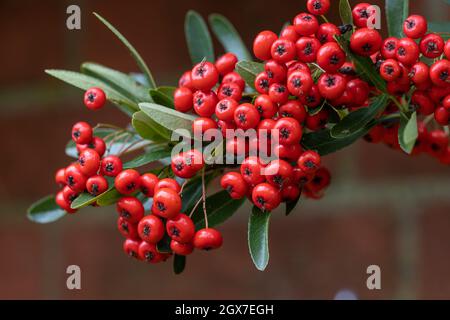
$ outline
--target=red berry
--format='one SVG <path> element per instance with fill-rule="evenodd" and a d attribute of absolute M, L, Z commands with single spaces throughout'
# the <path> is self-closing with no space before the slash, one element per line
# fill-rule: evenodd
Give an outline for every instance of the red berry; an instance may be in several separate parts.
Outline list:
<path fill-rule="evenodd" d="M 185 256 L 190 254 L 193 252 L 193 248 L 194 248 L 192 243 L 181 243 L 177 241 L 172 239 L 170 243 L 170 247 L 174 254 L 181 255 Z"/>
<path fill-rule="evenodd" d="M 274 117 L 277 112 L 277 108 L 268 95 L 262 94 L 257 96 L 254 102 L 254 105 L 257 110 L 262 118 L 268 119 Z"/>
<path fill-rule="evenodd" d="M 255 185 L 260 183 L 265 182 L 265 178 L 263 174 L 263 170 L 264 166 L 261 162 L 259 158 L 255 156 L 251 156 L 246 158 L 241 164 L 240 169 L 241 175 L 247 184 L 251 185 Z"/>
<path fill-rule="evenodd" d="M 154 174 L 150 173 L 146 173 L 142 175 L 141 175 L 139 179 L 139 186 L 140 184 L 141 191 L 145 196 L 149 197 L 153 197 L 155 187 L 159 180 L 157 176 Z"/>
<path fill-rule="evenodd" d="M 238 84 L 242 92 L 245 88 L 245 82 L 239 74 L 235 72 L 230 72 L 224 76 L 222 80 L 222 84 L 225 83 L 234 83 Z"/>
<path fill-rule="evenodd" d="M 381 55 L 386 59 L 392 59 L 396 57 L 396 54 L 399 40 L 397 38 L 393 37 L 389 37 L 384 40 L 382 44 L 381 51 Z"/>
<path fill-rule="evenodd" d="M 116 210 L 119 214 L 120 217 L 133 224 L 137 224 L 141 220 L 144 215 L 144 208 L 140 200 L 135 197 L 128 196 L 130 197 L 123 197 L 119 199 L 116 205 Z"/>
<path fill-rule="evenodd" d="M 323 109 L 317 113 L 313 115 L 308 114 L 305 123 L 306 127 L 310 130 L 315 131 L 325 127 L 327 123 L 329 115 L 328 111 L 325 109 Z"/>
<path fill-rule="evenodd" d="M 286 25 L 288 26 L 284 27 L 280 34 L 280 39 L 285 39 L 289 40 L 293 42 L 296 42 L 299 37 L 298 33 L 296 31 L 295 27 L 291 25 Z"/>
<path fill-rule="evenodd" d="M 235 66 L 238 61 L 238 59 L 235 54 L 231 53 L 225 53 L 225 54 L 218 58 L 215 63 L 215 66 L 220 75 L 222 75 L 222 76 L 234 71 Z"/>
<path fill-rule="evenodd" d="M 271 49 L 272 45 L 278 38 L 278 37 L 274 32 L 265 30 L 259 33 L 255 38 L 253 44 L 253 52 L 256 57 L 261 60 L 267 60 L 271 59 Z"/>
<path fill-rule="evenodd" d="M 230 195 L 230 197 L 234 199 L 238 199 L 242 198 L 246 195 L 248 187 L 242 175 L 236 172 L 229 172 L 224 175 L 221 179 L 221 185 L 224 190 L 227 190 Z"/>
<path fill-rule="evenodd" d="M 242 97 L 242 91 L 237 83 L 222 83 L 218 89 L 217 94 L 217 98 L 221 100 L 222 99 L 228 98 L 232 99 L 236 101 L 240 101 Z"/>
<path fill-rule="evenodd" d="M 65 168 L 59 168 L 55 174 L 55 181 L 57 185 L 61 187 L 65 185 L 66 184 L 65 173 Z"/>
<path fill-rule="evenodd" d="M 375 13 L 374 9 L 373 11 L 368 8 L 372 5 L 368 3 L 359 3 L 354 7 L 352 11 L 353 21 L 355 25 L 359 28 L 364 28 L 369 27 L 367 23 L 369 19 L 372 19 L 372 17 Z"/>
<path fill-rule="evenodd" d="M 439 57 L 444 51 L 444 41 L 440 35 L 436 34 L 432 33 L 434 34 L 428 34 L 424 37 L 421 40 L 419 44 L 420 50 L 421 52 L 425 57 L 433 59 Z"/>
<path fill-rule="evenodd" d="M 201 229 L 196 232 L 193 240 L 193 244 L 195 248 L 202 250 L 207 250 L 216 249 L 222 246 L 223 240 L 221 233 L 215 229 L 211 228 L 203 228 L 205 229 Z"/>
<path fill-rule="evenodd" d="M 331 178 L 330 172 L 324 167 L 320 167 L 316 172 L 313 178 L 307 185 L 308 189 L 316 193 L 324 189 L 329 186 Z"/>
<path fill-rule="evenodd" d="M 334 73 L 338 71 L 340 67 L 344 64 L 346 57 L 344 52 L 337 43 L 333 42 L 328 42 L 321 46 L 317 53 L 317 64 L 325 71 L 330 73 Z"/>
<path fill-rule="evenodd" d="M 339 28 L 335 25 L 331 23 L 322 23 L 318 28 L 316 34 L 316 38 L 323 44 L 329 42 L 335 42 L 335 41 L 334 37 L 341 34 Z"/>
<path fill-rule="evenodd" d="M 211 117 L 214 113 L 215 107 L 218 101 L 218 99 L 216 95 L 213 91 L 204 92 L 199 90 L 194 93 L 193 98 L 193 102 L 194 110 L 199 116 L 204 117 Z"/>
<path fill-rule="evenodd" d="M 65 170 L 65 177 L 66 185 L 70 187 L 74 192 L 80 193 L 84 191 L 86 184 L 86 178 L 81 172 L 79 164 L 73 164 L 68 166 Z"/>
<path fill-rule="evenodd" d="M 183 87 L 187 88 L 191 90 L 195 90 L 195 89 L 192 83 L 191 72 L 191 70 L 187 70 L 189 71 L 184 72 L 182 76 L 180 78 L 178 84 L 179 87 Z"/>
<path fill-rule="evenodd" d="M 295 144 L 299 143 L 302 137 L 303 131 L 301 126 L 297 120 L 293 118 L 289 118 L 280 118 L 276 123 L 274 127 L 275 130 L 278 130 L 279 140 L 280 144 L 288 145 Z"/>
<path fill-rule="evenodd" d="M 359 55 L 364 56 L 370 56 L 380 50 L 382 42 L 381 35 L 375 29 L 363 28 L 355 31 L 352 35 L 350 41 L 350 46 L 351 50 Z"/>
<path fill-rule="evenodd" d="M 313 179 L 315 174 L 313 173 L 307 173 L 305 172 L 300 168 L 296 166 L 293 169 L 293 177 L 292 182 L 294 183 L 302 186 L 309 182 Z"/>
<path fill-rule="evenodd" d="M 207 61 L 203 61 L 194 66 L 191 73 L 192 85 L 198 90 L 209 91 L 215 86 L 219 79 L 219 74 L 214 64 Z"/>
<path fill-rule="evenodd" d="M 103 107 L 106 101 L 106 96 L 103 90 L 99 88 L 95 87 L 92 87 L 85 92 L 84 99 L 84 103 L 87 108 L 93 110 L 97 110 Z"/>
<path fill-rule="evenodd" d="M 253 188 L 252 195 L 252 200 L 255 205 L 259 208 L 264 211 L 270 211 L 274 209 L 280 205 L 281 199 L 280 191 L 275 187 L 267 183 L 262 183 L 257 185 Z"/>
<path fill-rule="evenodd" d="M 116 189 L 119 193 L 127 195 L 132 193 L 139 189 L 140 185 L 139 186 L 140 180 L 140 173 L 133 169 L 128 169 L 121 172 L 116 176 L 114 184 Z"/>
<path fill-rule="evenodd" d="M 322 96 L 321 96 L 317 85 L 313 84 L 310 91 L 306 94 L 299 97 L 301 102 L 310 108 L 314 108 L 320 105 L 322 101 Z"/>
<path fill-rule="evenodd" d="M 296 55 L 296 50 L 294 42 L 291 41 L 286 39 L 278 39 L 272 44 L 271 51 L 272 58 L 276 61 L 280 63 L 285 63 L 294 59 Z"/>
<path fill-rule="evenodd" d="M 138 249 L 138 254 L 140 259 L 147 262 L 152 263 L 158 263 L 164 260 L 164 255 L 157 250 L 156 244 L 152 244 L 144 241 L 142 241 L 139 246 Z"/>
<path fill-rule="evenodd" d="M 113 177 L 117 176 L 122 170 L 123 168 L 122 162 L 120 158 L 116 156 L 112 155 L 105 157 L 101 160 L 101 166 L 100 171 L 102 175 Z"/>
<path fill-rule="evenodd" d="M 284 82 L 287 76 L 287 68 L 285 64 L 278 62 L 274 60 L 270 60 L 265 63 L 264 68 L 269 78 L 273 82 L 279 83 Z"/>
<path fill-rule="evenodd" d="M 307 8 L 310 13 L 316 15 L 324 15 L 329 11 L 330 5 L 330 0 L 308 0 L 307 3 Z"/>
<path fill-rule="evenodd" d="M 268 94 L 272 102 L 279 104 L 282 104 L 288 101 L 289 95 L 289 94 L 288 90 L 285 85 L 274 83 L 269 88 Z"/>
<path fill-rule="evenodd" d="M 166 225 L 166 229 L 167 233 L 172 239 L 177 241 L 181 243 L 187 243 L 191 241 L 194 236 L 195 232 L 195 225 L 190 217 L 182 213 L 181 213 L 172 219 L 167 221 Z"/>
<path fill-rule="evenodd" d="M 433 155 L 437 155 L 441 154 L 446 151 L 448 146 L 449 140 L 449 136 L 442 130 L 433 130 L 429 132 L 428 139 L 429 144 L 430 148 L 430 151 Z"/>
<path fill-rule="evenodd" d="M 308 150 L 303 153 L 298 159 L 297 164 L 300 169 L 307 174 L 312 173 L 314 173 L 320 167 L 321 163 L 321 159 L 320 155 L 316 152 L 311 150 Z"/>
<path fill-rule="evenodd" d="M 122 217 L 119 217 L 117 221 L 117 226 L 120 233 L 126 238 L 134 240 L 139 240 L 139 236 L 137 230 L 137 225 L 129 222 Z"/>
<path fill-rule="evenodd" d="M 318 88 L 321 96 L 327 99 L 332 100 L 336 99 L 341 96 L 344 92 L 346 88 L 346 81 L 344 77 L 338 74 L 329 74 L 325 73 L 320 76 L 318 83 Z"/>
<path fill-rule="evenodd" d="M 368 98 L 370 90 L 368 83 L 360 79 L 355 79 L 348 81 L 346 86 L 346 90 L 348 90 L 353 98 L 353 105 L 356 106 L 360 106 L 364 104 Z"/>
<path fill-rule="evenodd" d="M 76 148 L 79 154 L 85 150 L 88 149 L 92 149 L 96 151 L 100 156 L 101 157 L 103 156 L 106 150 L 106 145 L 103 139 L 98 137 L 93 137 L 91 141 L 87 144 L 76 144 Z"/>
<path fill-rule="evenodd" d="M 223 99 L 218 102 L 215 109 L 215 113 L 218 119 L 229 122 L 234 120 L 234 112 L 238 105 L 238 104 L 234 99 L 230 99 L 226 98 L 227 99 Z"/>
<path fill-rule="evenodd" d="M 102 176 L 100 175 L 96 175 L 89 178 L 88 177 L 86 184 L 86 188 L 89 193 L 94 196 L 96 196 L 105 192 L 108 188 L 108 183 L 106 179 Z"/>
<path fill-rule="evenodd" d="M 426 92 L 415 90 L 411 98 L 411 104 L 417 108 L 417 112 L 422 115 L 429 115 L 433 113 L 434 111 L 435 105 Z"/>
<path fill-rule="evenodd" d="M 236 124 L 235 126 L 234 122 L 227 122 L 222 120 L 218 120 L 217 122 L 217 126 L 218 128 L 221 132 L 223 137 L 226 137 L 227 131 L 228 130 L 232 130 L 233 133 L 236 128 Z"/>
<path fill-rule="evenodd" d="M 65 200 L 65 198 L 62 191 L 61 191 L 57 193 L 55 198 L 55 202 L 60 208 L 68 213 L 75 213 L 76 211 L 75 209 L 71 209 L 70 204 L 66 198 Z"/>
<path fill-rule="evenodd" d="M 442 103 L 444 108 L 450 111 L 450 95 L 448 95 L 444 98 Z"/>
<path fill-rule="evenodd" d="M 189 88 L 185 87 L 180 87 L 175 90 L 174 95 L 174 101 L 175 109 L 178 111 L 183 112 L 187 112 L 191 110 L 193 106 L 193 94 L 191 90 Z"/>
<path fill-rule="evenodd" d="M 304 63 L 308 63 L 315 62 L 316 60 L 318 51 L 321 46 L 321 45 L 320 41 L 315 38 L 311 37 L 300 37 L 296 42 L 296 47 L 298 60 Z"/>
<path fill-rule="evenodd" d="M 154 195 L 152 209 L 152 213 L 163 218 L 169 219 L 173 218 L 179 214 L 182 206 L 181 196 L 175 191 L 171 189 L 167 188 L 158 188 Z"/>
<path fill-rule="evenodd" d="M 85 149 L 80 155 L 78 159 L 79 167 L 80 171 L 86 176 L 89 177 L 95 175 L 98 171 L 100 166 L 100 162 L 101 160 L 99 155 L 95 150 L 91 149 Z"/>
<path fill-rule="evenodd" d="M 172 170 L 176 176 L 183 178 L 188 179 L 194 176 L 199 170 L 203 168 L 204 164 L 203 156 L 201 152 L 195 149 L 193 149 L 187 152 L 183 152 L 172 158 L 171 162 L 171 166 Z"/>
<path fill-rule="evenodd" d="M 310 74 L 310 73 L 303 71 L 295 71 L 291 73 L 290 74 L 287 81 L 287 88 L 289 92 L 290 93 L 295 96 L 299 97 L 309 93 L 313 85 L 313 80 Z"/>
<path fill-rule="evenodd" d="M 130 239 L 126 239 L 123 244 L 123 249 L 126 254 L 131 257 L 136 259 L 141 260 L 140 256 L 139 255 L 139 248 L 140 242 L 135 240 Z"/>
<path fill-rule="evenodd" d="M 286 64 L 287 68 L 288 66 L 288 76 L 292 73 L 296 71 L 302 71 L 306 72 L 311 73 L 311 71 L 306 63 L 300 62 L 294 60 Z"/>
<path fill-rule="evenodd" d="M 280 117 L 288 117 L 296 119 L 300 124 L 304 122 L 306 118 L 307 112 L 304 106 L 297 100 L 291 100 L 284 104 L 280 107 L 278 112 Z"/>
<path fill-rule="evenodd" d="M 445 87 L 449 88 L 450 86 L 450 61 L 448 60 L 443 59 L 436 62 L 431 66 L 429 70 L 430 72 L 430 78 L 433 84 L 440 87 Z"/>
<path fill-rule="evenodd" d="M 417 85 L 418 84 L 423 84 L 430 81 L 429 74 L 429 69 L 428 65 L 420 61 L 419 61 L 411 67 L 409 74 L 410 79 Z"/>
<path fill-rule="evenodd" d="M 268 72 L 261 72 L 255 77 L 254 84 L 256 91 L 261 94 L 268 93 L 269 87 L 272 83 L 272 80 L 267 73 Z"/>
<path fill-rule="evenodd" d="M 281 189 L 285 185 L 290 183 L 292 179 L 293 169 L 291 165 L 287 161 L 283 160 L 272 160 L 264 169 L 264 174 L 266 177 L 268 183 L 272 185 Z"/>
<path fill-rule="evenodd" d="M 319 27 L 319 25 L 318 21 L 316 17 L 310 14 L 306 13 L 300 13 L 294 18 L 293 23 L 295 29 L 300 36 L 309 36 L 315 34 Z"/>
<path fill-rule="evenodd" d="M 275 148 L 275 153 L 276 155 L 278 151 L 278 158 L 283 159 L 291 161 L 296 161 L 302 152 L 302 148 L 301 148 L 300 144 L 286 145 L 278 144 Z"/>
<path fill-rule="evenodd" d="M 273 130 L 276 123 L 276 121 L 272 119 L 262 119 L 258 125 L 258 134 L 260 134 L 264 129 L 269 136 L 270 136 L 272 128 Z"/>
<path fill-rule="evenodd" d="M 174 179 L 170 178 L 166 178 L 162 179 L 158 182 L 157 183 L 155 187 L 154 192 L 155 194 L 158 190 L 159 189 L 164 188 L 168 188 L 173 190 L 178 193 L 181 191 L 181 187 L 178 182 Z"/>
<path fill-rule="evenodd" d="M 72 131 L 72 138 L 75 143 L 80 144 L 85 144 L 89 143 L 92 139 L 93 135 L 93 131 L 91 127 L 88 123 L 84 122 L 78 122 L 73 126 Z"/>
<path fill-rule="evenodd" d="M 434 112 L 434 117 L 437 123 L 443 126 L 445 126 L 449 124 L 450 115 L 450 111 L 442 106 L 439 106 Z"/>
<path fill-rule="evenodd" d="M 444 51 L 444 55 L 445 53 L 446 58 L 450 60 L 450 40 L 448 39 L 445 44 Z"/>
<path fill-rule="evenodd" d="M 399 40 L 396 55 L 396 59 L 403 64 L 407 66 L 411 66 L 412 65 L 418 60 L 419 56 L 419 47 L 414 40 L 413 40 L 409 38 L 403 38 Z"/>
<path fill-rule="evenodd" d="M 292 184 L 288 184 L 290 185 L 285 186 L 282 191 L 282 199 L 287 202 L 292 201 L 294 201 L 298 199 L 300 195 L 300 188 L 296 185 Z"/>
<path fill-rule="evenodd" d="M 383 61 L 380 67 L 380 73 L 381 77 L 387 81 L 393 81 L 400 77 L 401 73 L 402 75 L 402 70 L 399 64 L 396 60 L 392 59 L 388 59 L 384 61 Z"/>
<path fill-rule="evenodd" d="M 164 236 L 165 232 L 164 225 L 161 219 L 154 215 L 147 215 L 142 218 L 139 222 L 137 228 L 138 233 L 140 238 L 144 241 L 155 244 L 159 242 Z"/>
<path fill-rule="evenodd" d="M 255 106 L 249 103 L 245 103 L 240 105 L 235 109 L 234 116 L 234 120 L 238 128 L 240 128 L 246 130 L 252 128 L 256 128 L 259 122 L 260 118 L 259 112 L 258 111 L 255 107 Z"/>
<path fill-rule="evenodd" d="M 69 186 L 65 186 L 64 188 L 63 186 L 62 193 L 64 198 L 66 202 L 70 205 L 71 205 L 74 200 L 78 197 L 79 193 L 72 190 Z"/>
<path fill-rule="evenodd" d="M 208 117 L 199 117 L 194 120 L 192 124 L 192 132 L 193 130 L 195 136 L 200 136 L 210 129 L 214 129 L 218 128 L 216 122 L 212 119 Z"/>
<path fill-rule="evenodd" d="M 411 15 L 404 21 L 403 26 L 403 31 L 405 35 L 409 38 L 416 39 L 418 39 L 424 36 L 427 30 L 427 22 L 426 20 L 423 16 L 419 15 Z"/>

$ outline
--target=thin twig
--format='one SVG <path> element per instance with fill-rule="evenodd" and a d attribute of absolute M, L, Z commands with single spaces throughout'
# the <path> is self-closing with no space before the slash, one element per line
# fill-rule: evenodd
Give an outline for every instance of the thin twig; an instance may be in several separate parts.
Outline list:
<path fill-rule="evenodd" d="M 206 195 L 205 178 L 205 169 L 203 166 L 202 173 L 202 192 L 203 206 L 203 210 L 205 222 L 205 227 L 208 228 L 208 219 L 206 209 Z"/>
<path fill-rule="evenodd" d="M 202 197 L 200 197 L 195 205 L 191 211 L 189 215 L 189 217 L 192 217 L 193 214 L 202 200 Z"/>

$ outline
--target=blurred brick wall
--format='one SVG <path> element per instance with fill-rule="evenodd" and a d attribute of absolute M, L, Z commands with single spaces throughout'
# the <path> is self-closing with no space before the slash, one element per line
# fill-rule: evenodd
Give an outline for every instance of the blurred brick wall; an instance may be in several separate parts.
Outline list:
<path fill-rule="evenodd" d="M 0 266 L 0 298 L 238 298 L 332 298 L 341 289 L 351 289 L 361 298 L 450 298 L 450 281 L 446 275 L 450 264 L 450 170 L 425 157 L 410 159 L 383 146 L 374 146 L 360 142 L 348 149 L 328 157 L 325 161 L 333 170 L 333 183 L 322 202 L 304 201 L 289 218 L 275 211 L 271 225 L 271 261 L 265 273 L 255 271 L 247 252 L 246 230 L 249 207 L 244 208 L 222 227 L 226 243 L 221 250 L 189 256 L 186 273 L 173 277 L 170 263 L 152 266 L 128 260 L 121 251 L 122 238 L 115 229 L 116 215 L 113 208 L 88 209 L 50 225 L 36 225 L 26 220 L 25 211 L 30 202 L 54 190 L 52 177 L 55 169 L 68 162 L 63 151 L 73 122 L 86 118 L 90 123 L 109 122 L 124 125 L 128 120 L 111 106 L 97 113 L 86 112 L 81 103 L 81 92 L 49 78 L 42 72 L 46 68 L 77 69 L 82 61 L 95 61 L 125 71 L 135 71 L 136 67 L 126 51 L 89 12 L 98 11 L 120 29 L 143 55 L 160 84 L 174 84 L 178 75 L 190 66 L 184 40 L 183 19 L 187 9 L 196 9 L 205 15 L 218 11 L 231 19 L 249 46 L 254 35 L 263 28 L 278 29 L 304 7 L 301 1 L 283 1 L 269 8 L 258 1 L 130 1 L 73 1 L 14 1 L 2 0 L 0 4 L 0 36 L 4 44 L 0 54 L 0 137 L 3 147 L 0 159 L 0 251 L 4 253 Z M 65 27 L 65 8 L 75 2 L 82 8 L 82 31 L 68 31 Z M 70 264 L 80 265 L 82 272 L 82 291 L 76 292 L 65 289 L 65 268 Z M 431 3 L 444 7 L 442 1 L 411 1 L 412 10 L 440 20 L 448 20 L 448 11 L 430 11 Z M 369 291 L 366 287 L 366 267 L 372 264 L 380 265 L 382 272 L 382 291 Z M 334 0 L 332 21 L 338 21 L 336 0 Z"/>

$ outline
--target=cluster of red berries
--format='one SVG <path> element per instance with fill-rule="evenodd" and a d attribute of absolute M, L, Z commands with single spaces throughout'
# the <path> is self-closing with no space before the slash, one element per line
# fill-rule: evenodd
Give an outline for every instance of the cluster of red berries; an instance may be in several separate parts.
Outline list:
<path fill-rule="evenodd" d="M 192 253 L 194 248 L 206 250 L 218 248 L 222 245 L 222 237 L 220 232 L 212 228 L 205 228 L 197 230 L 191 218 L 182 212 L 181 186 L 176 180 L 169 178 L 160 179 L 153 173 L 140 174 L 137 170 L 131 169 L 124 170 L 122 160 L 116 155 L 104 156 L 106 149 L 105 140 L 99 137 L 95 137 L 93 128 L 87 122 L 77 122 L 72 129 L 72 137 L 79 155 L 78 161 L 58 170 L 55 176 L 56 183 L 63 189 L 57 193 L 55 201 L 64 210 L 69 213 L 73 213 L 77 211 L 71 208 L 71 204 L 81 193 L 86 192 L 95 197 L 107 191 L 109 187 L 107 177 L 114 178 L 114 187 L 122 196 L 117 202 L 116 207 L 119 217 L 117 223 L 118 229 L 126 238 L 122 248 L 127 254 L 140 260 L 155 263 L 166 260 L 171 254 L 158 251 L 157 244 L 163 239 L 166 233 L 171 239 L 170 248 L 173 253 L 180 255 L 188 255 Z M 88 108 L 96 110 L 102 107 L 105 102 L 105 95 L 102 89 L 92 88 L 85 93 L 85 104 Z M 151 214 L 145 215 L 143 200 L 153 198 Z M 197 157 L 198 153 L 192 152 Z M 203 167 L 202 163 L 199 168 Z"/>

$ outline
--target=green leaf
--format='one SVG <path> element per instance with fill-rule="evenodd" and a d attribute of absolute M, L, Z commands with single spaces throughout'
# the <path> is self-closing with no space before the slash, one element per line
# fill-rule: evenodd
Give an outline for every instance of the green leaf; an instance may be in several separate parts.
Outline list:
<path fill-rule="evenodd" d="M 440 33 L 440 36 L 445 40 L 449 39 L 450 37 L 449 31 L 450 29 L 450 22 L 448 21 L 431 21 L 433 22 L 428 22 L 428 32 L 433 32 Z"/>
<path fill-rule="evenodd" d="M 94 12 L 94 15 L 113 32 L 116 36 L 125 46 L 130 52 L 135 61 L 143 74 L 146 78 L 150 88 L 155 88 L 156 86 L 155 82 L 151 73 L 148 67 L 142 58 L 136 50 L 122 34 L 104 18 L 98 14 Z"/>
<path fill-rule="evenodd" d="M 346 116 L 338 123 L 331 129 L 331 135 L 336 138 L 342 138 L 351 135 L 357 131 L 361 130 L 365 125 L 377 116 L 380 112 L 384 110 L 387 105 L 389 100 L 387 95 L 380 95 L 366 108 L 361 108 L 357 110 L 350 113 Z"/>
<path fill-rule="evenodd" d="M 196 117 L 192 115 L 183 113 L 157 104 L 151 103 L 140 103 L 139 106 L 144 113 L 155 121 L 155 122 L 172 131 L 174 131 L 177 129 L 185 129 L 191 132 L 192 128 L 192 124 Z"/>
<path fill-rule="evenodd" d="M 407 114 L 401 113 L 400 120 L 400 125 L 398 133 L 398 139 L 400 146 L 405 153 L 410 154 L 412 151 L 416 142 L 418 135 L 417 120 L 417 116 L 415 111 L 411 114 Z"/>
<path fill-rule="evenodd" d="M 354 132 L 354 133 L 343 138 L 336 138 L 330 135 L 330 129 L 325 129 L 315 132 L 307 133 L 303 136 L 302 140 L 302 144 L 305 149 L 310 150 L 316 150 L 319 154 L 323 156 L 328 154 L 333 153 L 350 145 L 357 141 L 360 138 L 367 134 L 372 127 L 376 124 L 376 121 L 370 121 L 365 127 L 358 131 Z"/>
<path fill-rule="evenodd" d="M 115 204 L 119 199 L 123 197 L 123 195 L 118 192 L 115 188 L 114 188 L 101 195 L 103 196 L 99 198 L 95 201 L 97 201 L 97 205 L 102 206 L 107 206 Z"/>
<path fill-rule="evenodd" d="M 123 165 L 124 170 L 125 169 L 134 168 L 140 167 L 155 161 L 167 158 L 169 158 L 171 154 L 171 150 L 165 146 L 154 146 L 156 147 L 149 149 L 151 150 L 146 150 L 146 152 L 127 162 Z"/>
<path fill-rule="evenodd" d="M 400 38 L 404 37 L 403 30 L 403 23 L 409 15 L 409 0 L 386 0 L 385 3 L 386 16 L 389 36 Z"/>
<path fill-rule="evenodd" d="M 264 212 L 255 206 L 254 206 L 251 214 L 249 219 L 248 228 L 248 239 L 249 251 L 253 262 L 257 269 L 263 272 L 267 266 L 269 259 L 268 234 L 269 230 L 269 226 L 270 212 Z"/>
<path fill-rule="evenodd" d="M 186 263 L 186 256 L 179 255 L 175 254 L 174 257 L 173 266 L 173 270 L 176 275 L 180 274 L 184 271 Z"/>
<path fill-rule="evenodd" d="M 349 41 L 342 36 L 335 36 L 338 43 L 345 52 L 348 58 L 354 63 L 357 73 L 371 82 L 377 88 L 381 91 L 386 92 L 386 83 L 381 77 L 375 66 L 372 61 L 369 57 L 364 57 L 354 54 L 351 50 L 349 46 Z"/>
<path fill-rule="evenodd" d="M 230 197 L 227 191 L 222 190 L 206 198 L 206 210 L 208 217 L 208 223 L 209 227 L 213 227 L 223 223 L 235 213 L 240 206 L 244 203 L 245 199 L 241 199 L 235 200 Z M 192 219 L 196 226 L 196 229 L 205 227 L 204 215 L 202 205 L 199 205 L 196 210 L 192 216 Z"/>
<path fill-rule="evenodd" d="M 79 209 L 87 206 L 92 204 L 106 196 L 106 195 L 114 189 L 114 181 L 115 179 L 111 177 L 106 177 L 106 178 L 108 182 L 108 190 L 99 195 L 95 196 L 94 196 L 86 192 L 82 193 L 76 198 L 72 201 L 71 206 L 72 209 Z"/>
<path fill-rule="evenodd" d="M 353 24 L 352 9 L 350 5 L 348 0 L 340 0 L 339 5 L 339 11 L 342 22 L 344 25 L 347 24 Z"/>
<path fill-rule="evenodd" d="M 150 90 L 150 94 L 153 100 L 156 104 L 159 104 L 169 108 L 174 109 L 174 105 L 173 92 L 174 92 L 176 88 L 173 88 L 172 94 L 168 95 L 169 91 L 163 91 L 159 88 L 157 89 L 152 89 Z M 166 87 L 164 88 L 168 88 L 170 87 Z"/>
<path fill-rule="evenodd" d="M 103 138 L 109 135 L 116 133 L 115 140 L 111 135 L 111 141 L 108 142 L 107 154 L 117 154 L 120 150 L 128 147 L 132 144 L 135 144 L 129 151 L 135 150 L 141 146 L 141 143 L 136 144 L 139 141 L 145 142 L 137 135 L 132 133 L 122 133 L 115 129 L 103 128 L 99 128 L 94 130 L 94 136 L 98 137 Z M 76 144 L 71 140 L 67 143 L 65 151 L 66 155 L 74 158 L 78 158 L 78 153 L 76 148 Z M 111 144 L 112 139 L 115 141 Z"/>
<path fill-rule="evenodd" d="M 39 200 L 30 206 L 27 211 L 27 215 L 28 219 L 34 222 L 43 224 L 53 222 L 59 219 L 67 213 L 63 210 L 56 204 L 54 195 L 50 195 Z"/>
<path fill-rule="evenodd" d="M 86 62 L 81 65 L 81 71 L 85 74 L 91 76 L 100 80 L 107 84 L 126 97 L 136 103 L 143 102 L 153 102 L 148 92 L 148 89 L 137 82 L 131 77 L 128 75 L 119 71 L 103 66 L 99 64 Z"/>
<path fill-rule="evenodd" d="M 169 233 L 165 233 L 163 239 L 160 240 L 157 244 L 157 248 L 158 252 L 164 253 L 168 253 L 172 252 L 172 251 L 170 247 L 171 237 L 167 234 Z"/>
<path fill-rule="evenodd" d="M 298 198 L 296 200 L 292 201 L 290 201 L 286 202 L 285 211 L 285 215 L 287 216 L 295 209 L 297 205 L 300 200 L 301 196 L 301 193 Z"/>
<path fill-rule="evenodd" d="M 195 64 L 201 62 L 205 57 L 207 61 L 214 62 L 215 60 L 214 56 L 214 52 L 212 40 L 206 24 L 204 20 L 200 15 L 200 14 L 192 10 L 187 12 L 185 20 L 185 34 L 186 40 L 192 63 Z"/>
<path fill-rule="evenodd" d="M 255 88 L 254 83 L 256 76 L 260 73 L 264 71 L 264 65 L 261 63 L 250 61 L 241 61 L 236 64 L 236 72 L 239 73 L 249 87 Z"/>
<path fill-rule="evenodd" d="M 99 87 L 103 89 L 107 97 L 107 99 L 119 107 L 120 110 L 127 114 L 131 116 L 135 112 L 139 110 L 137 104 L 130 100 L 102 81 L 93 77 L 81 73 L 65 70 L 46 69 L 45 72 L 50 75 L 61 80 L 82 90 L 86 90 L 92 87 Z"/>
<path fill-rule="evenodd" d="M 145 113 L 143 111 L 139 111 L 133 114 L 132 121 L 132 126 L 141 137 L 148 140 L 156 142 L 160 142 L 169 141 L 171 136 L 170 132 L 165 128 L 155 121 Z"/>
<path fill-rule="evenodd" d="M 228 19 L 223 16 L 219 14 L 211 14 L 209 17 L 209 22 L 212 30 L 215 35 L 224 48 L 226 52 L 230 52 L 235 54 L 238 58 L 239 61 L 246 60 L 251 60 L 252 58 L 247 48 L 235 28 Z"/>

